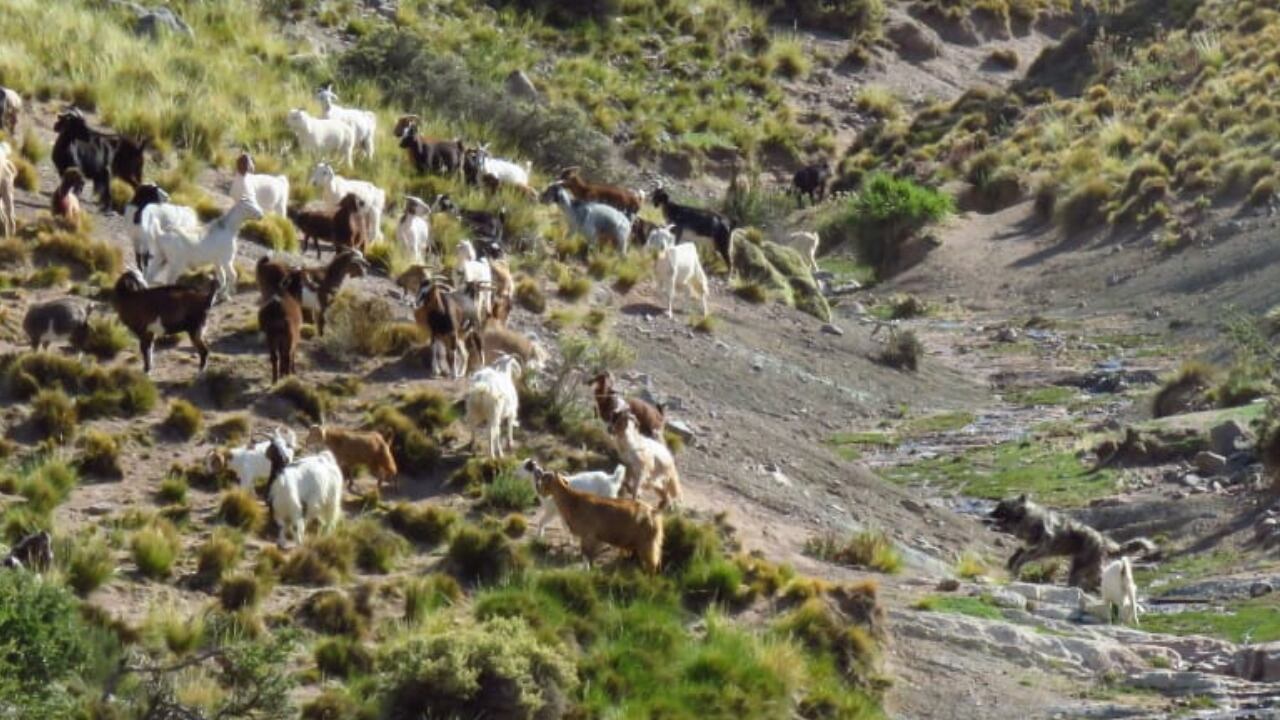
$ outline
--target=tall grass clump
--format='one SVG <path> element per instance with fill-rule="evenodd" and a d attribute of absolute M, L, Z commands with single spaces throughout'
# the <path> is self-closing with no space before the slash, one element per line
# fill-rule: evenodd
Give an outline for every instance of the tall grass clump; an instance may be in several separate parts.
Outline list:
<path fill-rule="evenodd" d="M 67 582 L 77 595 L 84 597 L 108 581 L 114 574 L 116 569 L 113 554 L 105 538 L 100 533 L 94 532 L 81 536 L 73 541 L 64 561 Z"/>
<path fill-rule="evenodd" d="M 116 437 L 101 430 L 91 429 L 82 435 L 78 443 L 79 453 L 76 459 L 76 467 L 83 475 L 112 479 L 119 479 L 124 475 L 119 463 L 120 451 Z"/>
<path fill-rule="evenodd" d="M 164 579 L 168 577 L 177 558 L 181 545 L 176 529 L 166 521 L 161 520 L 136 532 L 131 541 L 131 550 L 134 561 L 140 573 L 145 577 L 152 579 Z"/>
<path fill-rule="evenodd" d="M 894 270 L 903 243 L 920 230 L 947 217 L 953 210 L 953 202 L 949 196 L 939 191 L 882 173 L 874 173 L 865 179 L 860 190 L 851 198 L 820 219 L 818 231 L 827 243 L 835 246 L 852 239 L 861 262 L 875 268 L 882 276 Z"/>
<path fill-rule="evenodd" d="M 890 574 L 896 574 L 902 567 L 901 557 L 886 534 L 878 531 L 862 531 L 843 541 L 828 535 L 811 538 L 806 544 L 805 552 L 813 557 L 830 562 L 866 568 Z"/>

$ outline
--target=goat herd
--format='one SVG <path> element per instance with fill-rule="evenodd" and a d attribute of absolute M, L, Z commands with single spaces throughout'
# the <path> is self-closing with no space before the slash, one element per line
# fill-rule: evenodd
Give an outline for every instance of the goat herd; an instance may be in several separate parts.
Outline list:
<path fill-rule="evenodd" d="M 220 217 L 203 226 L 195 210 L 172 202 L 164 189 L 143 180 L 146 143 L 92 129 L 78 108 L 57 115 L 52 161 L 61 178 L 49 205 L 54 216 L 78 227 L 81 211 L 78 196 L 89 183 L 105 211 L 112 207 L 111 184 L 116 177 L 134 188 L 125 210 L 134 252 L 133 263 L 116 281 L 110 300 L 121 322 L 138 340 L 146 373 L 152 370 L 155 339 L 186 332 L 197 352 L 202 372 L 210 354 L 203 334 L 214 307 L 235 292 L 238 235 L 244 224 L 270 213 L 287 217 L 300 232 L 304 259 L 310 245 L 320 259 L 322 239 L 334 250 L 329 264 L 305 269 L 265 255 L 254 267 L 261 298 L 257 325 L 265 337 L 274 381 L 294 373 L 304 313 L 313 314 L 319 335 L 325 335 L 325 313 L 347 277 L 360 277 L 371 270 L 363 251 L 381 240 L 387 193 L 370 182 L 342 177 L 326 159 L 331 157 L 350 167 L 356 154 L 373 157 L 377 118 L 372 112 L 340 106 L 331 85 L 315 93 L 323 112 L 318 118 L 301 109 L 289 110 L 286 121 L 301 150 L 317 158 L 308 181 L 323 192 L 323 209 L 289 207 L 289 178 L 258 173 L 248 152 L 237 157 L 230 192 L 236 203 Z M 523 372 L 540 372 L 548 354 L 535 340 L 506 328 L 514 294 L 504 235 L 505 214 L 461 208 L 443 194 L 431 202 L 406 196 L 394 241 L 415 264 L 396 281 L 414 301 L 414 320 L 431 334 L 431 374 L 460 378 L 471 372 L 464 405 L 474 447 L 492 458 L 512 450 L 519 409 L 516 384 Z M 646 193 L 585 181 L 574 167 L 540 193 L 530 186 L 530 165 L 490 156 L 486 145 L 469 148 L 462 142 L 421 136 L 417 116 L 405 115 L 393 131 L 419 173 L 461 173 L 469 185 L 495 190 L 506 188 L 561 208 L 570 228 L 595 246 L 610 244 L 622 253 L 639 243 L 658 252 L 654 270 L 671 316 L 677 289 L 687 292 L 707 314 L 708 283 L 695 244 L 680 242 L 685 231 L 710 238 L 732 272 L 733 244 L 741 233 L 719 212 L 676 204 L 661 186 L 649 198 L 670 224 L 660 227 L 638 217 Z M 678 502 L 682 493 L 674 458 L 664 442 L 662 407 L 618 394 L 607 372 L 592 380 L 596 410 L 616 441 L 623 464 L 612 473 L 591 472 L 565 477 L 528 461 L 524 466 L 545 502 L 543 523 L 556 512 L 579 540 L 588 563 L 602 542 L 633 552 L 651 570 L 657 567 L 662 535 L 661 515 L 637 499 L 642 488 L 658 494 L 658 511 Z M 340 518 L 344 474 L 364 467 L 383 485 L 399 473 L 387 440 L 378 434 L 316 425 L 305 442 L 319 453 L 296 459 L 297 437 L 283 429 L 255 444 L 210 455 L 210 466 L 232 470 L 246 488 L 266 477 L 271 513 L 280 527 L 280 541 L 300 540 L 308 521 L 317 520 L 326 530 Z M 87 334 L 94 306 L 66 297 L 30 306 L 23 324 L 33 350 L 60 339 L 79 345 Z M 457 245 L 456 285 L 438 272 L 440 249 L 431 243 L 430 216 L 434 211 L 454 214 L 472 236 Z M 0 229 L 6 237 L 16 232 L 13 204 L 15 168 L 8 143 L 0 143 Z M 12 138 L 22 98 L 0 87 L 0 123 Z M 819 240 L 813 233 L 797 233 L 799 249 L 812 264 Z M 182 276 L 207 265 L 215 270 L 210 284 L 180 282 Z"/>

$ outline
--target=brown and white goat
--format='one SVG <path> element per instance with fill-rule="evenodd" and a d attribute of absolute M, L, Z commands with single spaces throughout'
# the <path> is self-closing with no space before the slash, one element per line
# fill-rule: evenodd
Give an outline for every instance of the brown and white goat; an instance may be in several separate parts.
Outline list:
<path fill-rule="evenodd" d="M 480 343 L 486 357 L 497 357 L 503 354 L 515 355 L 521 362 L 522 366 L 532 372 L 539 372 L 545 368 L 548 361 L 547 351 L 534 339 L 516 332 L 506 327 L 494 318 L 490 318 L 480 334 Z"/>
<path fill-rule="evenodd" d="M 642 195 L 627 189 L 611 185 L 586 182 L 580 175 L 577 167 L 571 167 L 562 171 L 559 178 L 564 187 L 569 190 L 575 199 L 606 204 L 624 213 L 629 217 L 634 217 L 640 210 L 644 199 Z"/>
<path fill-rule="evenodd" d="M 53 194 L 51 202 L 51 212 L 52 216 L 61 220 L 69 227 L 76 228 L 80 226 L 82 211 L 78 196 L 83 189 L 85 184 L 84 178 L 77 168 L 72 167 L 67 169 L 63 175 L 60 184 Z"/>
<path fill-rule="evenodd" d="M 343 250 L 335 255 L 328 265 L 302 269 L 289 267 L 282 262 L 264 257 L 259 259 L 255 271 L 261 297 L 265 301 L 273 295 L 287 275 L 297 274 L 302 276 L 300 297 L 303 309 L 315 315 L 318 333 L 324 336 L 326 310 L 337 295 L 346 277 L 363 277 L 368 271 L 368 263 L 358 251 Z"/>
<path fill-rule="evenodd" d="M 472 316 L 474 309 L 468 310 L 468 305 L 474 306 L 469 297 L 440 282 L 431 282 L 422 287 L 418 294 L 414 313 L 415 321 L 431 333 L 432 363 L 432 375 L 443 376 L 445 366 L 450 368 L 452 376 L 456 378 L 462 377 L 468 366 L 469 353 L 468 346 L 473 346 L 483 365 L 483 348 L 479 346 L 476 331 L 478 324 Z"/>
<path fill-rule="evenodd" d="M 132 268 L 120 276 L 114 287 L 112 303 L 121 321 L 139 341 L 145 372 L 150 373 L 154 341 L 158 336 L 186 332 L 199 355 L 199 369 L 202 373 L 207 364 L 209 349 L 202 336 L 212 307 L 222 288 L 216 281 L 210 291 L 175 285 L 148 287 L 140 272 Z"/>
<path fill-rule="evenodd" d="M 378 490 L 382 489 L 384 482 L 395 484 L 398 470 L 391 447 L 387 440 L 379 433 L 348 430 L 322 425 L 310 426 L 306 444 L 310 448 L 326 448 L 333 453 L 347 480 L 348 490 L 354 491 L 354 479 L 356 470 L 362 466 L 377 478 Z"/>
<path fill-rule="evenodd" d="M 637 498 L 641 488 L 651 487 L 660 497 L 659 509 L 664 509 L 674 503 L 678 503 L 682 495 L 679 477 L 673 455 L 662 441 L 642 435 L 638 430 L 635 416 L 628 411 L 619 409 L 609 429 L 615 439 L 622 461 L 627 467 L 627 485 L 633 498 Z"/>
<path fill-rule="evenodd" d="M 258 317 L 259 330 L 264 334 L 271 364 L 272 383 L 278 382 L 279 378 L 295 374 L 295 364 L 296 352 L 301 342 L 303 279 L 302 273 L 292 272 L 281 278 L 273 293 L 259 308 Z"/>
<path fill-rule="evenodd" d="M 634 555 L 649 573 L 656 573 L 660 567 L 663 538 L 663 519 L 661 514 L 643 503 L 634 500 L 604 498 L 571 488 L 562 474 L 546 472 L 536 468 L 537 489 L 540 496 L 551 498 L 567 528 L 579 541 L 585 564 L 589 568 L 601 545 L 607 544 Z"/>
<path fill-rule="evenodd" d="M 640 398 L 623 398 L 613 386 L 613 379 L 611 373 L 601 372 L 586 382 L 593 387 L 593 396 L 596 407 L 596 414 L 608 425 L 612 425 L 620 408 L 630 411 L 637 419 L 641 433 L 648 437 L 662 440 L 665 423 L 665 413 L 661 405 L 654 405 Z"/>

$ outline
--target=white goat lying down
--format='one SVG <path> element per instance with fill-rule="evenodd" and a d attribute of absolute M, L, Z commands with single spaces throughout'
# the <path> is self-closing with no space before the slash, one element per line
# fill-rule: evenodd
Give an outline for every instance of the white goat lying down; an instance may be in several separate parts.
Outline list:
<path fill-rule="evenodd" d="M 324 162 L 320 162 L 314 167 L 310 180 L 313 185 L 322 189 L 325 202 L 335 208 L 346 194 L 354 194 L 365 203 L 365 237 L 368 242 L 377 242 L 382 241 L 381 220 L 386 204 L 386 195 L 385 191 L 366 181 L 348 179 L 336 174 L 332 166 Z"/>
<path fill-rule="evenodd" d="M 216 450 L 210 453 L 206 460 L 206 465 L 210 471 L 217 472 L 224 468 L 230 469 L 237 477 L 241 488 L 252 491 L 259 479 L 268 479 L 271 473 L 271 463 L 266 452 L 274 439 L 280 439 L 291 452 L 298 447 L 297 438 L 293 430 L 289 428 L 276 428 L 273 437 L 242 448 L 232 448 L 228 450 Z"/>
<path fill-rule="evenodd" d="M 697 247 L 692 241 L 674 245 L 674 237 L 670 226 L 653 230 L 646 242 L 649 248 L 659 250 L 654 268 L 656 284 L 660 291 L 665 291 L 667 296 L 667 317 L 673 317 L 673 309 L 674 299 L 677 289 L 684 289 L 691 298 L 700 302 L 703 316 L 708 315 L 707 295 L 710 293 L 706 275 L 701 265 Z"/>
<path fill-rule="evenodd" d="M 626 478 L 626 466 L 619 464 L 611 474 L 600 471 L 586 471 L 565 477 L 568 485 L 576 490 L 605 498 L 617 498 Z M 543 496 L 541 506 L 541 513 L 537 528 L 538 537 L 543 537 L 546 524 L 559 516 L 558 507 L 550 496 Z M 529 477 L 536 487 L 537 479 L 537 463 L 530 458 L 521 467 L 522 472 Z"/>
<path fill-rule="evenodd" d="M 293 461 L 293 452 L 280 437 L 272 438 L 267 454 L 272 466 L 268 486 L 268 495 L 273 518 L 279 526 L 278 544 L 284 545 L 290 535 L 297 543 L 303 540 L 307 523 L 318 519 L 322 534 L 334 529 L 341 518 L 341 503 L 344 484 L 343 475 L 334 455 L 328 450 Z"/>
<path fill-rule="evenodd" d="M 340 120 L 348 125 L 354 133 L 354 142 L 365 157 L 370 158 L 374 157 L 374 142 L 376 131 L 377 118 L 373 112 L 354 108 L 348 108 L 337 105 L 339 98 L 329 85 L 316 92 L 316 97 L 323 109 L 322 118 Z"/>
<path fill-rule="evenodd" d="M 328 154 L 335 155 L 343 159 L 348 167 L 353 166 L 353 154 L 356 134 L 346 122 L 336 119 L 317 118 L 300 109 L 291 109 L 286 118 L 286 123 L 297 139 L 302 150 L 314 156 Z"/>
<path fill-rule="evenodd" d="M 149 285 L 175 282 L 187 270 L 206 264 L 214 265 L 223 296 L 230 298 L 238 276 L 234 268 L 239 230 L 245 221 L 262 219 L 263 211 L 253 198 L 243 196 L 229 211 L 206 227 L 201 237 L 185 229 L 176 229 L 160 234 L 156 239 L 156 257 L 149 266 L 146 280 Z"/>
<path fill-rule="evenodd" d="M 472 376 L 470 388 L 465 400 L 467 425 L 472 429 L 472 449 L 483 434 L 487 436 L 488 444 L 487 452 L 489 457 L 500 457 L 504 455 L 501 430 L 506 429 L 506 447 L 511 450 L 514 446 L 513 430 L 518 424 L 518 396 L 514 383 L 521 375 L 522 369 L 517 358 L 510 356 L 501 356 L 489 366 L 476 371 Z"/>

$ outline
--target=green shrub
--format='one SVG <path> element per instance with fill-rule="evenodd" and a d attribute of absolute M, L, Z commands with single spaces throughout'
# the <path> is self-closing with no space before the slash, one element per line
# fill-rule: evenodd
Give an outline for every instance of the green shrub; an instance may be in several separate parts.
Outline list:
<path fill-rule="evenodd" d="M 325 634 L 358 636 L 363 632 L 364 622 L 350 596 L 344 592 L 336 590 L 321 590 L 309 596 L 302 606 L 302 616 L 310 627 Z"/>
<path fill-rule="evenodd" d="M 281 569 L 280 576 L 283 581 L 289 584 L 319 586 L 332 585 L 351 574 L 355 558 L 355 548 L 350 539 L 333 534 L 309 538 L 301 545 L 292 551 Z"/>
<path fill-rule="evenodd" d="M 176 530 L 166 521 L 159 521 L 151 527 L 141 529 L 134 534 L 131 544 L 131 549 L 134 561 L 143 576 L 152 579 L 168 578 L 181 546 Z"/>
<path fill-rule="evenodd" d="M 873 173 L 865 179 L 859 192 L 819 220 L 818 232 L 830 245 L 836 246 L 850 239 L 855 240 L 858 256 L 862 263 L 878 269 L 882 276 L 894 268 L 901 244 L 912 235 L 928 225 L 942 220 L 953 211 L 953 203 L 950 196 L 933 189 L 921 186 L 907 179 L 899 179 L 883 173 Z"/>
<path fill-rule="evenodd" d="M 529 562 L 525 553 L 500 531 L 465 525 L 455 532 L 448 547 L 447 556 L 451 571 L 464 582 L 486 584 L 495 582 L 511 576 L 523 570 Z"/>
<path fill-rule="evenodd" d="M 369 672 L 373 667 L 373 657 L 370 651 L 357 640 L 345 637 L 324 638 L 314 649 L 314 659 L 317 667 L 326 677 L 348 678 Z"/>
<path fill-rule="evenodd" d="M 538 495 L 531 482 L 520 474 L 511 470 L 507 470 L 498 474 L 491 482 L 484 486 L 483 497 L 485 504 L 492 508 L 509 511 L 522 511 L 535 506 L 538 502 Z"/>
<path fill-rule="evenodd" d="M 262 598 L 263 592 L 261 583 L 254 575 L 242 574 L 226 578 L 222 583 L 219 593 L 219 601 L 222 607 L 229 612 L 234 612 L 242 609 L 255 607 Z"/>
<path fill-rule="evenodd" d="M 923 344 L 919 340 L 913 331 L 894 332 L 889 341 L 876 357 L 877 361 L 889 367 L 902 370 L 917 371 L 919 367 L 919 362 L 924 354 Z"/>
<path fill-rule="evenodd" d="M 534 278 L 523 277 L 517 282 L 514 292 L 514 299 L 520 307 L 534 314 L 541 314 L 545 312 L 547 307 L 547 302 L 539 284 Z"/>
<path fill-rule="evenodd" d="M 812 651 L 832 657 L 847 678 L 857 684 L 867 685 L 877 654 L 876 643 L 871 633 L 864 627 L 847 623 L 833 613 L 821 599 L 814 597 L 780 619 L 776 625 L 777 631 L 795 638 Z"/>
<path fill-rule="evenodd" d="M 51 707 L 66 694 L 66 684 L 94 663 L 96 635 L 80 618 L 75 598 L 57 584 L 43 581 L 34 574 L 19 572 L 2 572 L 0 576 L 0 637 L 8 639 L 4 652 L 0 653 L 0 694 L 11 707 L 35 709 L 47 702 Z M 35 715 L 19 714 L 15 717 L 53 717 L 37 710 Z"/>
<path fill-rule="evenodd" d="M 299 249 L 299 241 L 294 225 L 288 218 L 273 214 L 266 216 L 260 220 L 250 220 L 243 225 L 240 231 L 240 236 L 247 240 L 269 248 L 277 252 L 297 253 Z"/>
<path fill-rule="evenodd" d="M 278 383 L 271 391 L 272 397 L 282 400 L 288 403 L 311 424 L 322 424 L 331 402 L 326 393 L 315 388 L 296 377 L 291 376 Z"/>
<path fill-rule="evenodd" d="M 110 360 L 134 342 L 128 330 L 114 317 L 93 316 L 89 322 L 89 332 L 81 345 L 80 349 L 102 360 Z"/>
<path fill-rule="evenodd" d="M 70 464 L 54 455 L 46 455 L 27 462 L 18 469 L 16 475 L 0 474 L 0 481 L 28 500 L 25 508 L 38 515 L 46 515 L 64 501 L 78 484 L 79 478 L 75 468 Z M 42 523 L 40 528 L 28 529 L 47 529 L 47 523 Z M 6 527 L 6 534 L 12 540 L 17 540 L 11 536 Z"/>
<path fill-rule="evenodd" d="M 40 265 L 64 266 L 77 276 L 83 278 L 99 273 L 113 278 L 120 273 L 122 266 L 121 254 L 115 247 L 108 243 L 72 233 L 56 231 L 49 233 L 41 233 L 38 237 L 32 255 L 35 262 Z"/>
<path fill-rule="evenodd" d="M 219 581 L 229 572 L 235 569 L 241 557 L 242 541 L 238 533 L 219 527 L 197 550 L 197 576 L 211 583 Z"/>
<path fill-rule="evenodd" d="M 560 273 L 557 279 L 557 292 L 560 297 L 571 302 L 576 302 L 582 299 L 590 292 L 592 285 L 590 278 L 572 270 L 565 268 Z"/>
<path fill-rule="evenodd" d="M 463 597 L 462 589 L 453 577 L 437 573 L 433 573 L 423 577 L 409 580 L 404 587 L 404 619 L 414 625 L 420 625 L 431 611 L 457 604 Z"/>
<path fill-rule="evenodd" d="M 42 438 L 48 438 L 60 443 L 70 440 L 75 434 L 78 424 L 78 419 L 76 409 L 69 397 L 62 390 L 55 389 L 41 391 L 32 402 L 30 420 Z"/>
<path fill-rule="evenodd" d="M 246 379 L 238 375 L 232 367 L 221 366 L 207 369 L 198 379 L 196 385 L 204 391 L 216 409 L 225 410 L 240 406 L 244 392 L 248 389 L 249 384 Z"/>
<path fill-rule="evenodd" d="M 411 419 L 400 411 L 393 407 L 383 405 L 375 408 L 365 429 L 379 433 L 388 440 L 398 467 L 403 471 L 408 469 L 431 467 L 438 461 L 442 454 L 440 449 L 432 437 L 425 432 Z"/>
<path fill-rule="evenodd" d="M 387 520 L 391 527 L 409 540 L 431 547 L 438 545 L 446 540 L 452 528 L 457 524 L 459 517 L 454 510 L 436 505 L 401 502 L 391 508 L 387 516 Z"/>
<path fill-rule="evenodd" d="M 182 505 L 186 503 L 188 489 L 188 485 L 185 477 L 178 475 L 168 475 L 161 483 L 157 491 L 157 499 L 165 503 L 173 505 Z"/>
<path fill-rule="evenodd" d="M 877 531 L 862 531 L 843 542 L 829 536 L 821 536 L 809 539 L 805 547 L 806 553 L 823 560 L 853 566 L 866 568 L 894 575 L 902 569 L 902 560 L 892 542 L 885 533 Z"/>
<path fill-rule="evenodd" d="M 664 523 L 664 537 L 661 566 L 665 575 L 678 575 L 695 565 L 709 562 L 721 555 L 721 543 L 717 528 L 713 524 L 699 522 L 680 515 L 668 516 Z"/>
<path fill-rule="evenodd" d="M 260 500 L 251 492 L 238 488 L 232 488 L 223 493 L 216 516 L 218 520 L 230 526 L 250 533 L 258 531 L 266 524 L 266 510 Z"/>
<path fill-rule="evenodd" d="M 112 479 L 122 478 L 123 473 L 119 463 L 120 451 L 115 436 L 96 429 L 90 429 L 82 435 L 78 442 L 80 451 L 76 461 L 76 467 L 82 475 Z"/>
<path fill-rule="evenodd" d="M 76 539 L 65 559 L 67 583 L 80 597 L 86 596 L 109 580 L 115 574 L 115 564 L 113 554 L 104 537 L 98 533 L 92 533 Z"/>
<path fill-rule="evenodd" d="M 397 559 L 408 552 L 407 542 L 401 536 L 389 530 L 376 520 L 365 517 L 344 525 L 342 531 L 354 545 L 356 565 L 364 572 L 371 573 L 386 574 L 394 570 Z"/>
<path fill-rule="evenodd" d="M 169 412 L 164 422 L 165 428 L 185 440 L 193 437 L 199 432 L 203 424 L 202 414 L 198 408 L 189 401 L 181 399 L 175 399 L 170 403 Z"/>

